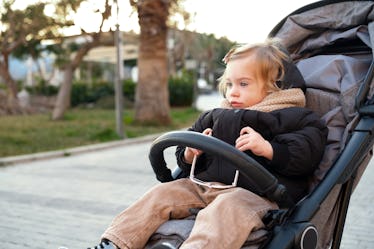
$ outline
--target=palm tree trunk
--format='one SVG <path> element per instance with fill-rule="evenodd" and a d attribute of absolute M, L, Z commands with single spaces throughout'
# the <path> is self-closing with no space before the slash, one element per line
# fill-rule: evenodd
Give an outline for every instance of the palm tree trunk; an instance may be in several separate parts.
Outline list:
<path fill-rule="evenodd" d="M 143 123 L 152 123 L 167 124 L 171 123 L 168 87 L 168 76 L 167 53 L 166 41 L 167 29 L 166 23 L 169 13 L 169 1 L 157 0 L 139 0 L 137 4 L 138 10 L 139 23 L 141 28 L 139 50 L 138 64 L 139 74 L 135 100 L 135 121 Z"/>

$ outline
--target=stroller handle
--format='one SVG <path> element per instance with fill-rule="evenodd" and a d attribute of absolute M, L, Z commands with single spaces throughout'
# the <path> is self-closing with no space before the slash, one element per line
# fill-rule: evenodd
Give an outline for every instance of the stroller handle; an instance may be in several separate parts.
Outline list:
<path fill-rule="evenodd" d="M 174 131 L 163 134 L 152 143 L 149 154 L 149 159 L 157 179 L 162 182 L 166 182 L 174 180 L 172 174 L 165 161 L 163 152 L 166 148 L 179 145 L 180 146 L 192 147 L 211 154 L 216 154 L 233 163 L 245 179 L 251 182 L 255 187 L 254 192 L 259 195 L 264 196 L 273 201 L 280 202 L 284 202 L 288 197 L 287 191 L 283 185 L 279 184 L 277 178 L 274 176 L 260 164 L 252 158 L 243 152 L 238 150 L 233 146 L 223 141 L 211 136 L 207 136 L 197 132 L 187 131 Z"/>

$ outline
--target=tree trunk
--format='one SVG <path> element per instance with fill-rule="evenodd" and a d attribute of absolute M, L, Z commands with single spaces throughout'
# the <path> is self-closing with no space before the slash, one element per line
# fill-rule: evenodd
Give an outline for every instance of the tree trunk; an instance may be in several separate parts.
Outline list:
<path fill-rule="evenodd" d="M 13 79 L 6 64 L 1 62 L 0 63 L 0 75 L 5 82 L 6 85 L 8 90 L 8 96 L 12 97 L 13 98 L 17 98 L 17 95 L 18 91 L 16 83 Z"/>
<path fill-rule="evenodd" d="M 103 25 L 104 23 L 109 17 L 111 13 L 111 6 L 108 0 L 105 1 L 105 10 L 101 14 L 102 18 L 98 33 L 84 34 L 90 36 L 90 41 L 84 44 L 81 44 L 79 49 L 76 52 L 72 60 L 64 65 L 64 78 L 63 82 L 60 87 L 57 98 L 56 103 L 52 115 L 52 120 L 59 120 L 63 119 L 65 111 L 70 107 L 71 97 L 71 93 L 73 77 L 74 72 L 78 67 L 81 63 L 85 55 L 93 48 L 100 45 Z M 110 43 L 113 44 L 113 42 Z"/>
<path fill-rule="evenodd" d="M 72 61 L 65 65 L 63 71 L 64 76 L 63 81 L 59 89 L 58 95 L 56 101 L 56 103 L 52 115 L 52 120 L 59 120 L 63 119 L 65 111 L 70 107 L 71 97 L 71 93 L 73 77 L 74 71 L 77 69 L 84 57 L 89 51 L 89 50 L 98 45 L 100 41 L 100 37 L 101 33 L 98 33 L 92 37 L 93 41 L 86 44 L 81 47 L 76 53 Z"/>
<path fill-rule="evenodd" d="M 59 120 L 63 119 L 65 111 L 70 107 L 71 97 L 72 82 L 73 78 L 73 73 L 74 71 L 72 66 L 67 66 L 64 70 L 64 79 L 60 87 L 56 101 L 56 102 L 52 115 L 52 120 Z"/>
<path fill-rule="evenodd" d="M 8 67 L 8 62 L 7 64 L 8 56 L 3 55 L 4 61 L 0 63 L 0 75 L 1 77 L 4 81 L 7 87 L 7 100 L 3 102 L 6 105 L 1 107 L 1 108 L 5 113 L 10 114 L 22 114 L 27 112 L 27 110 L 21 107 L 17 96 L 18 92 L 17 85 L 16 83 L 10 74 Z"/>
<path fill-rule="evenodd" d="M 140 36 L 138 63 L 139 74 L 135 102 L 135 121 L 143 123 L 150 123 L 167 124 L 171 123 L 168 87 L 168 76 L 167 53 L 166 43 L 167 27 L 166 23 L 169 13 L 169 1 L 159 0 L 138 0 L 138 14 L 141 31 Z"/>

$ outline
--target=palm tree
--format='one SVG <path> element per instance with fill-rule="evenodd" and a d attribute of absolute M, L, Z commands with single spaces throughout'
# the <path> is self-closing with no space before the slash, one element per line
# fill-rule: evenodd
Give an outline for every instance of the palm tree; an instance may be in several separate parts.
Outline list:
<path fill-rule="evenodd" d="M 167 51 L 167 46 L 166 41 L 168 28 L 167 23 L 171 8 L 178 3 L 178 0 L 130 0 L 131 5 L 137 9 L 140 28 L 139 50 L 138 59 L 138 67 L 139 73 L 135 99 L 135 121 L 143 123 L 150 123 L 167 124 L 171 122 L 168 86 L 168 74 Z"/>

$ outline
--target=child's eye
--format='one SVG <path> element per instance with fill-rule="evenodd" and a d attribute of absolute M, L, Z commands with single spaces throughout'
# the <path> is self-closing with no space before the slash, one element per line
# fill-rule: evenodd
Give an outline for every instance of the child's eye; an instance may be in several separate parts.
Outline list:
<path fill-rule="evenodd" d="M 232 83 L 230 82 L 226 82 L 226 87 L 231 88 L 232 87 Z"/>
<path fill-rule="evenodd" d="M 244 87 L 248 85 L 248 83 L 246 82 L 240 82 L 240 86 Z"/>

